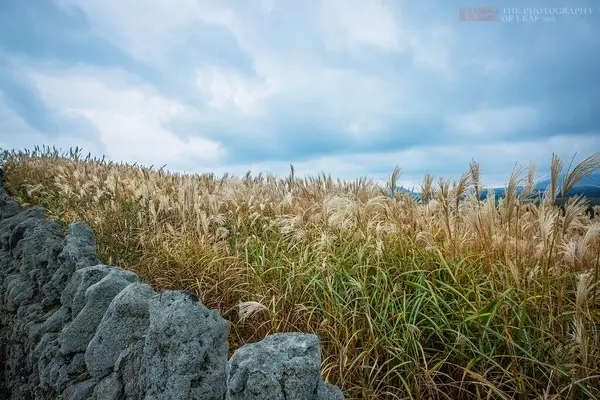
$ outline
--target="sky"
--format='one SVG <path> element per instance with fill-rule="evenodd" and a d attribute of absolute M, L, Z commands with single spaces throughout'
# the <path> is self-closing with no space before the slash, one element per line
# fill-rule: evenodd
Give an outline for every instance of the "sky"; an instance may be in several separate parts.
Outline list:
<path fill-rule="evenodd" d="M 0 0 L 0 148 L 16 150 L 46 145 L 67 149 L 77 146 L 97 157 L 104 155 L 110 160 L 166 167 L 170 171 L 244 175 L 247 170 L 287 175 L 292 163 L 298 176 L 326 173 L 346 180 L 366 176 L 378 180 L 387 178 L 397 164 L 404 171 L 399 183 L 410 188 L 419 184 L 426 172 L 456 179 L 473 159 L 480 163 L 485 185 L 503 186 L 514 166 L 536 161 L 539 179 L 547 176 L 552 152 L 575 162 L 600 150 L 600 9 L 594 1 L 418 0 L 217 0 Z M 459 16 L 469 6 L 471 19 L 493 10 L 497 21 L 464 21 Z"/>

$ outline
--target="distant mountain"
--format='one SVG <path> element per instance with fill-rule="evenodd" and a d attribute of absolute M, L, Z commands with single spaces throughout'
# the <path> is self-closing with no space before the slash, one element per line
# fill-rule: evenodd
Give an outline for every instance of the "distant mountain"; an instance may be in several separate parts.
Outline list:
<path fill-rule="evenodd" d="M 411 197 L 415 200 L 420 201 L 421 199 L 421 194 L 405 188 L 403 187 L 398 187 L 400 188 L 396 188 L 396 193 L 402 193 L 407 195 Z M 387 197 L 392 197 L 392 192 L 390 188 L 388 186 L 387 191 Z"/>
<path fill-rule="evenodd" d="M 600 197 L 600 171 L 595 172 L 589 177 L 584 178 L 574 185 L 574 187 L 568 192 L 567 196 L 570 197 L 570 196 L 583 195 L 587 197 L 592 197 L 596 198 Z M 546 190 L 550 183 L 550 179 L 547 179 L 540 182 L 534 186 L 536 190 L 542 192 Z M 561 187 L 564 180 L 564 174 L 560 177 L 559 184 L 559 188 Z"/>
<path fill-rule="evenodd" d="M 575 184 L 571 190 L 567 194 L 567 198 L 581 195 L 587 198 L 591 205 L 600 205 L 600 171 L 596 171 L 590 176 L 584 178 Z M 534 185 L 534 196 L 542 196 L 550 185 L 550 178 L 539 182 Z M 401 187 L 396 189 L 396 193 L 404 193 L 419 201 L 421 200 L 421 194 L 405 188 Z M 493 188 L 496 199 L 505 197 L 505 187 L 499 187 Z M 559 194 L 555 203 L 560 203 L 562 196 L 560 189 L 564 180 L 564 173 L 559 180 Z M 484 201 L 487 197 L 489 189 L 483 189 L 480 199 Z M 519 194 L 523 191 L 523 187 L 517 187 L 516 193 Z M 387 192 L 387 196 L 391 197 L 392 193 L 388 186 Z"/>
<path fill-rule="evenodd" d="M 600 205 L 600 171 L 596 171 L 590 176 L 584 178 L 575 184 L 572 189 L 568 192 L 566 197 L 584 196 L 588 199 L 591 205 Z M 551 183 L 549 178 L 541 181 L 534 185 L 534 196 L 543 195 Z M 496 198 L 504 197 L 505 193 L 505 188 L 493 188 Z M 560 189 L 564 180 L 565 175 L 563 173 L 559 180 L 559 193 L 557 197 L 557 202 L 560 202 L 562 198 L 562 193 L 560 193 Z M 484 189 L 482 192 L 481 199 L 483 200 L 487 198 L 488 189 Z M 521 193 L 523 189 L 522 187 L 517 187 L 517 194 Z"/>

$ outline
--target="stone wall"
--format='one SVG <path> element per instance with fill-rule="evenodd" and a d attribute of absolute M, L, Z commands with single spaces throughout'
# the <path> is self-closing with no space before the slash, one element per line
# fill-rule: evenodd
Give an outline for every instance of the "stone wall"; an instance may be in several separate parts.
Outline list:
<path fill-rule="evenodd" d="M 182 291 L 164 291 L 157 293 L 133 272 L 99 263 L 92 233 L 86 222 L 71 223 L 66 238 L 56 223 L 48 219 L 40 207 L 23 208 L 8 195 L 4 188 L 3 173 L 0 169 L 0 358 L 3 374 L 1 398 L 14 399 L 93 399 L 97 400 L 136 399 L 154 400 L 215 399 L 267 399 L 271 400 L 314 399 L 344 399 L 338 388 L 324 382 L 320 374 L 321 350 L 316 335 L 298 333 L 278 334 L 239 348 L 228 361 L 228 337 L 230 325 L 216 310 L 208 310 L 193 294 Z"/>

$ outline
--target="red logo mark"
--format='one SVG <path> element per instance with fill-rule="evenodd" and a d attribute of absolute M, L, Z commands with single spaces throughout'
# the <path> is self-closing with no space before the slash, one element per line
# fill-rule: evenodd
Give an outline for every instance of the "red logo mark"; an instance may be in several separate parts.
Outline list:
<path fill-rule="evenodd" d="M 475 22 L 481 22 L 498 21 L 498 10 L 494 8 L 488 7 L 476 7 L 472 8 L 459 8 L 459 17 L 460 21 Z"/>

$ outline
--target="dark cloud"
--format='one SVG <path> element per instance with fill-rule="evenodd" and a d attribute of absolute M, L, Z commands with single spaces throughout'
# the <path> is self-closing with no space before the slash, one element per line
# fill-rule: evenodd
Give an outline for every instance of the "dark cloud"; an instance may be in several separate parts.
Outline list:
<path fill-rule="evenodd" d="M 90 136 L 99 134 L 90 119 L 45 102 L 22 69 L 23 65 L 35 68 L 70 66 L 80 64 L 121 69 L 166 97 L 182 103 L 192 114 L 163 121 L 165 127 L 184 139 L 199 136 L 219 142 L 226 151 L 226 163 L 306 162 L 323 156 L 349 157 L 354 154 L 403 151 L 430 146 L 462 146 L 543 141 L 561 135 L 583 136 L 600 132 L 600 81 L 596 80 L 600 66 L 600 18 L 593 1 L 581 1 L 577 6 L 594 8 L 592 15 L 562 15 L 548 23 L 460 23 L 458 16 L 460 5 L 429 1 L 393 4 L 393 11 L 404 48 L 397 52 L 366 46 L 347 51 L 331 51 L 313 24 L 319 17 L 314 1 L 301 2 L 293 9 L 276 5 L 269 18 L 254 5 L 240 4 L 241 29 L 249 34 L 241 38 L 222 24 L 194 23 L 181 35 L 176 35 L 159 63 L 138 60 L 117 44 L 97 35 L 82 7 L 14 0 L 0 2 L 0 89 L 4 103 L 33 129 L 49 138 L 78 131 Z M 264 86 L 270 83 L 256 65 L 279 56 L 278 62 L 290 67 L 290 75 L 303 68 L 302 60 L 306 56 L 306 68 L 352 72 L 330 87 L 314 76 L 315 84 L 293 93 L 281 92 L 265 99 L 263 112 L 245 114 L 231 106 L 216 110 L 210 103 L 210 81 L 199 87 L 196 83 L 196 71 L 205 67 L 229 69 Z M 492 134 L 465 132 L 451 122 L 478 111 L 498 112 L 521 108 L 535 113 L 534 122 L 503 121 L 508 131 Z M 433 168 L 453 173 L 465 168 L 454 166 L 452 154 L 423 162 Z M 437 40 L 420 43 L 414 39 L 429 35 L 437 29 L 450 29 Z M 260 61 L 247 47 L 260 42 L 268 50 Z M 389 159 L 368 166 L 376 174 L 389 169 Z M 494 2 L 501 16 L 507 7 L 524 8 L 523 4 Z M 533 0 L 526 7 L 552 7 L 561 3 Z M 497 121 L 479 121 L 492 132 Z M 357 121 L 366 125 L 353 133 L 349 127 Z M 417 174 L 421 165 L 406 169 Z M 429 56 L 434 60 L 427 64 L 420 59 Z M 427 42 L 439 46 L 427 50 Z M 231 98 L 241 95 L 232 89 Z M 277 78 L 287 78 L 283 72 Z"/>

